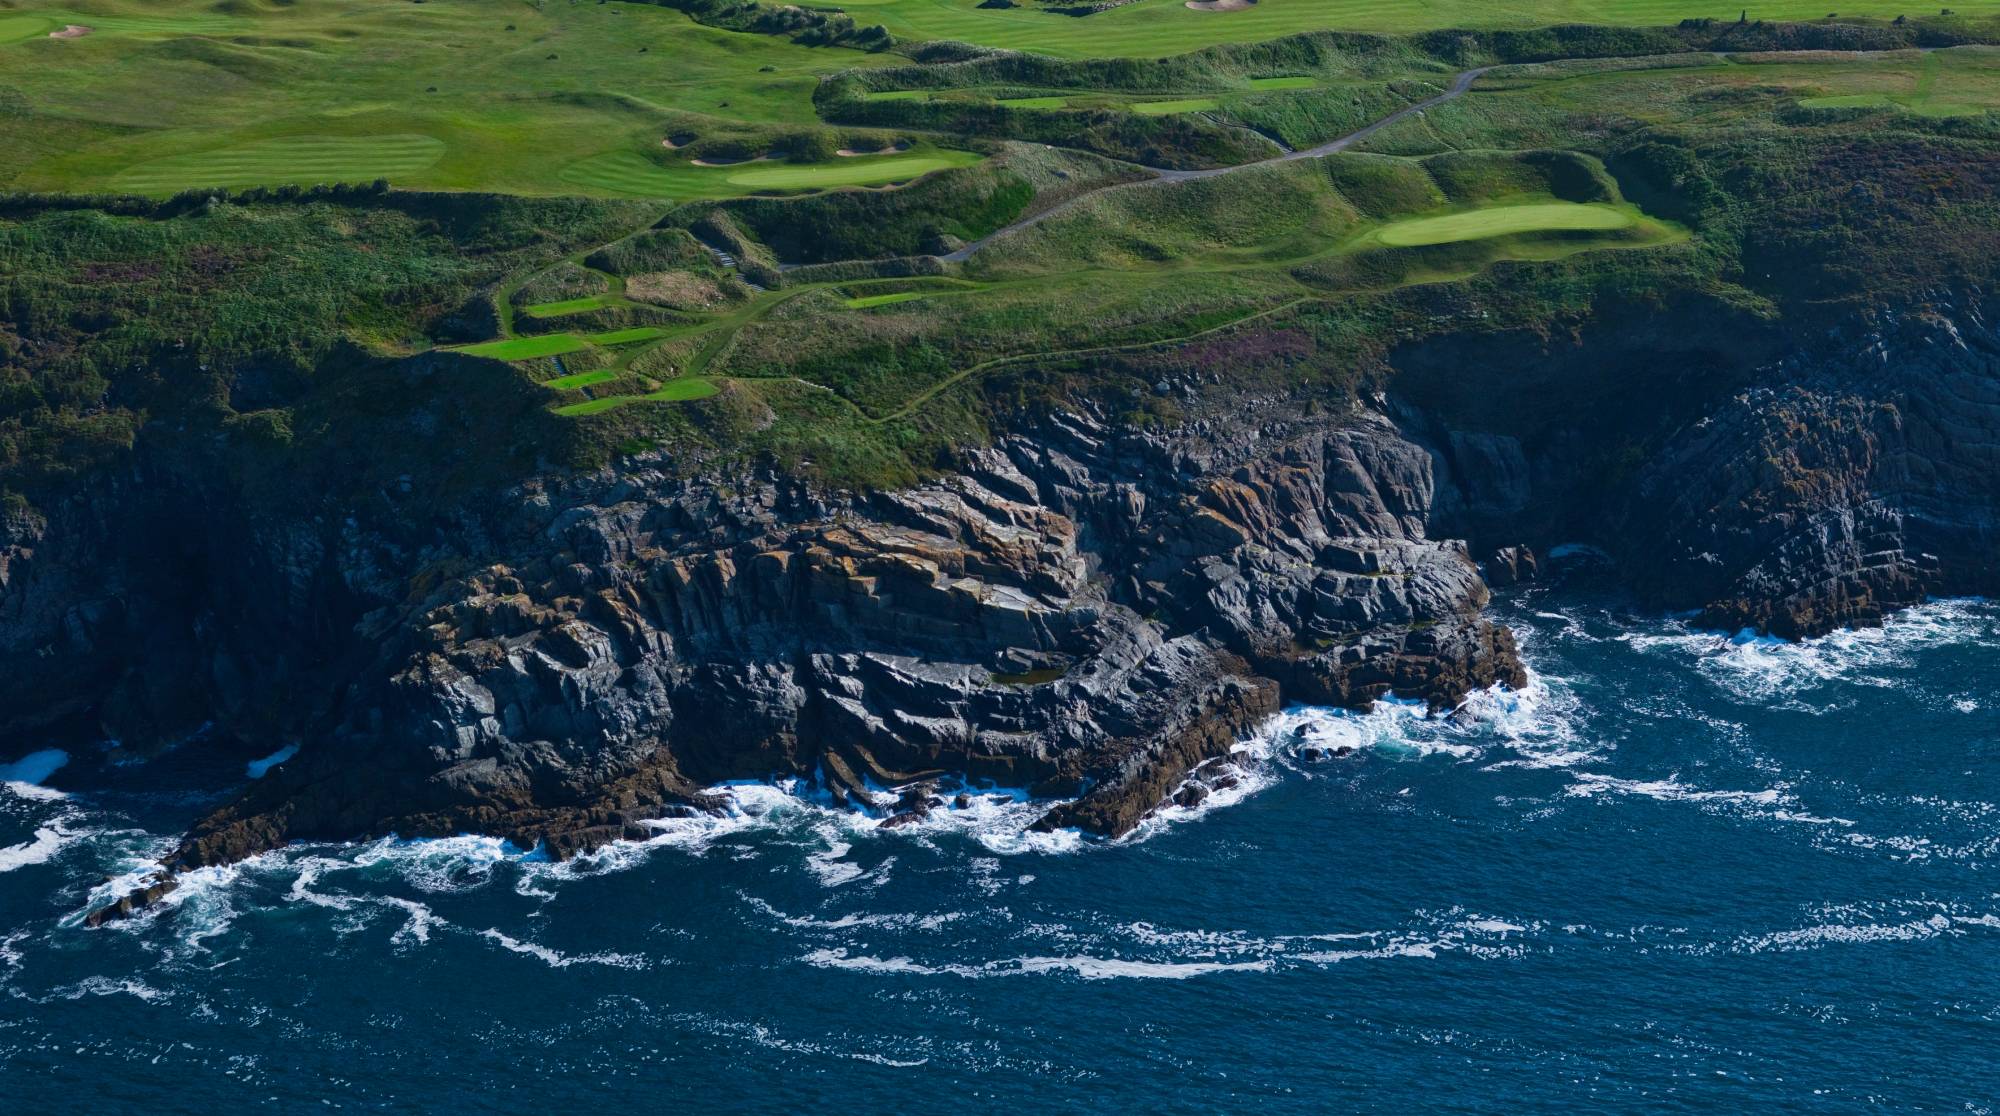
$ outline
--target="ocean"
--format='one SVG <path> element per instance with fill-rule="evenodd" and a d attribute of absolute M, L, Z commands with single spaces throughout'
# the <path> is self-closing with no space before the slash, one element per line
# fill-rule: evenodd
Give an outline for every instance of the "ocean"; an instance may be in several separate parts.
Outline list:
<path fill-rule="evenodd" d="M 1114 842 L 1022 832 L 1040 808 L 1001 788 L 979 788 L 973 806 L 888 832 L 794 784 L 732 786 L 729 816 L 665 822 L 654 838 L 562 864 L 484 837 L 301 846 L 195 876 L 161 908 L 129 923 L 90 931 L 80 921 L 249 771 L 168 756 L 96 789 L 60 791 L 64 754 L 44 751 L 0 772 L 0 1110 L 15 1114 L 357 1109 L 439 1114 L 560 1112 L 595 1106 L 733 1112 L 932 1107 L 963 1112 L 1489 1112 L 1514 1110 L 1991 1112 L 2000 1099 L 2000 605 L 1972 600 L 1933 601 L 1874 629 L 1795 644 L 1698 631 L 1571 582 L 1504 595 L 1495 611 L 1519 632 L 1534 681 L 1525 691 L 1480 693 L 1448 719 L 1393 702 L 1363 713 L 1296 707 L 1241 747 L 1236 785 Z"/>

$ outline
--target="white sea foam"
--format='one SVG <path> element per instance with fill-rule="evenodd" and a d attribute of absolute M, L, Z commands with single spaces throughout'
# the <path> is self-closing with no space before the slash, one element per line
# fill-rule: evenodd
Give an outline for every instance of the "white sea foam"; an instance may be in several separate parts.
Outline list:
<path fill-rule="evenodd" d="M 1879 672 L 1908 666 L 1916 653 L 1939 646 L 2000 636 L 2000 611 L 1985 600 L 1966 598 L 1934 601 L 1890 615 L 1880 628 L 1843 629 L 1815 639 L 1792 642 L 1745 631 L 1732 636 L 1691 629 L 1676 620 L 1665 633 L 1629 632 L 1617 637 L 1637 650 L 1692 662 L 1712 684 L 1742 703 L 1818 713 L 1846 707 L 1859 700 L 1851 694 L 1831 700 L 1814 700 L 1813 694 L 1832 682 L 1864 686 L 1888 686 L 1898 684 Z"/>
<path fill-rule="evenodd" d="M 88 834 L 70 831 L 60 819 L 47 826 L 38 828 L 31 841 L 0 849 L 0 874 L 28 866 L 46 863 L 54 858 L 63 848 L 80 840 Z"/>
<path fill-rule="evenodd" d="M 1162 979 L 1181 980 L 1222 972 L 1267 972 L 1272 968 L 1269 960 L 1234 962 L 1168 962 L 1082 956 L 1029 956 L 972 964 L 929 965 L 904 957 L 885 958 L 851 954 L 846 948 L 812 950 L 800 959 L 817 967 L 886 975 L 947 975 L 969 979 L 978 979 L 1066 972 L 1087 980 L 1108 979 Z"/>
<path fill-rule="evenodd" d="M 288 761 L 298 753 L 301 746 L 295 743 L 286 746 L 262 758 L 249 762 L 246 767 L 246 775 L 252 779 L 260 779 L 271 769 Z"/>
<path fill-rule="evenodd" d="M 625 969 L 645 969 L 651 964 L 646 958 L 630 954 L 607 952 L 567 955 L 540 944 L 517 939 L 497 929 L 488 929 L 480 932 L 480 936 L 493 941 L 509 951 L 533 957 L 554 968 L 565 968 L 577 965 L 600 965 Z"/>
<path fill-rule="evenodd" d="M 25 799 L 54 800 L 66 797 L 61 792 L 38 786 L 67 763 L 69 759 L 67 752 L 57 749 L 48 749 L 31 753 L 10 764 L 0 764 L 0 783 L 15 795 Z"/>
<path fill-rule="evenodd" d="M 1657 780 L 1634 780 L 1587 772 L 1577 774 L 1577 781 L 1566 788 L 1566 794 L 1577 797 L 1589 797 L 1611 794 L 1635 796 L 1670 802 L 1714 802 L 1759 805 L 1775 805 L 1788 801 L 1786 792 L 1777 788 L 1758 790 L 1710 790 L 1691 787 L 1671 777 Z"/>

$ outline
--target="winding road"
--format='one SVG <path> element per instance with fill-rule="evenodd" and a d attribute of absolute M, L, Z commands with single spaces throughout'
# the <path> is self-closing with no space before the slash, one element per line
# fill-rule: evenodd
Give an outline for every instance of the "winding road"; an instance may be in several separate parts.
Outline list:
<path fill-rule="evenodd" d="M 1172 170 L 1143 167 L 1152 177 L 1103 186 L 1072 197 L 1046 210 L 1016 221 L 939 258 L 943 263 L 963 262 L 991 243 L 1062 213 L 1084 200 L 1116 189 L 1213 178 L 1248 168 L 1321 157 L 1339 152 L 1406 118 L 1461 96 L 1491 67 L 1481 67 L 1459 73 L 1445 91 L 1434 97 L 1410 104 L 1347 135 L 1310 148 L 1286 152 L 1263 160 L 1224 167 L 1195 170 Z"/>

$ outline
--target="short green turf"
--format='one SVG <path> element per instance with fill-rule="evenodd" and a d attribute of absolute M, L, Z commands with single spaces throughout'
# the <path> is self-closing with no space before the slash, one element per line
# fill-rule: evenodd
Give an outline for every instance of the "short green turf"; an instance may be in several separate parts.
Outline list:
<path fill-rule="evenodd" d="M 510 361 L 526 360 L 565 354 L 585 349 L 588 343 L 580 337 L 565 332 L 531 337 L 513 338 L 471 345 L 458 350 L 467 355 Z"/>
<path fill-rule="evenodd" d="M 917 291 L 907 291 L 894 293 L 844 299 L 843 305 L 850 309 L 863 309 L 912 301 L 925 297 L 925 293 Z"/>
<path fill-rule="evenodd" d="M 558 390 L 568 390 L 586 387 L 616 379 L 619 375 L 617 371 L 612 369 L 600 369 L 553 378 L 545 382 L 543 386 Z"/>
<path fill-rule="evenodd" d="M 0 15 L 0 45 L 47 35 L 51 31 L 59 29 L 59 25 L 43 17 L 31 15 Z"/>
<path fill-rule="evenodd" d="M 1307 76 L 1293 76 L 1289 77 L 1269 77 L 1248 79 L 1251 87 L 1258 90 L 1276 90 L 1312 88 L 1320 84 L 1318 79 Z"/>
<path fill-rule="evenodd" d="M 1185 99 L 1133 103 L 1130 107 L 1133 111 L 1147 115 L 1165 115 L 1219 109 L 1219 102 L 1212 98 L 1189 98 Z"/>
<path fill-rule="evenodd" d="M 1394 222 L 1372 232 L 1371 239 L 1386 246 L 1399 247 L 1445 244 L 1532 232 L 1559 231 L 1605 231 L 1632 227 L 1636 219 L 1628 212 L 1607 206 L 1560 202 L 1488 207 L 1459 213 Z"/>
<path fill-rule="evenodd" d="M 943 151 L 927 154 L 907 154 L 845 158 L 835 162 L 800 164 L 762 162 L 749 169 L 728 171 L 725 179 L 733 185 L 753 189 L 803 189 L 876 184 L 912 179 L 933 171 L 977 163 L 981 157 L 973 153 Z"/>
<path fill-rule="evenodd" d="M 404 181 L 438 161 L 447 145 L 430 135 L 392 134 L 376 136 L 293 136 L 171 156 L 140 164 L 114 177 L 112 186 L 135 193 L 163 193 L 202 187 L 241 187 L 257 185 L 362 182 L 382 178 Z"/>
<path fill-rule="evenodd" d="M 858 21 L 881 24 L 901 40 L 949 40 L 1070 57 L 1155 57 L 1199 49 L 1213 44 L 1260 42 L 1302 32 L 1328 30 L 1410 34 L 1447 29 L 1523 29 L 1568 24 L 1670 26 L 1690 17 L 1734 21 L 1746 10 L 1743 4 L 1679 0 L 1458 0 L 1264 0 L 1239 12 L 1190 11 L 1181 0 L 1139 0 L 1080 18 L 1023 4 L 1007 8 L 982 8 L 977 0 L 869 0 L 852 11 Z M 1886 20 L 1938 12 L 1897 0 L 1767 0 L 1747 7 L 1752 20 L 1813 21 L 1837 11 L 1841 17 Z M 1963 17 L 1986 17 L 2000 11 L 1997 0 L 1966 0 L 1948 6 Z"/>
<path fill-rule="evenodd" d="M 1064 107 L 1067 103 L 1067 98 L 1059 96 L 1036 96 L 1034 97 L 1008 98 L 998 99 L 995 103 L 1013 108 L 1030 109 L 1056 109 Z"/>
<path fill-rule="evenodd" d="M 589 335 L 588 340 L 595 345 L 614 346 L 653 340 L 666 336 L 672 331 L 661 327 L 641 326 Z"/>
<path fill-rule="evenodd" d="M 648 156 L 667 157 L 666 136 L 768 138 L 821 127 L 811 94 L 825 75 L 899 60 L 849 49 L 800 46 L 778 36 L 729 32 L 696 24 L 680 12 L 647 4 L 329 0 L 277 5 L 201 0 L 91 0 L 88 12 L 0 2 L 0 85 L 8 90 L 0 112 L 0 190 L 172 193 L 182 189 L 385 178 L 403 188 L 686 198 L 745 193 L 722 175 L 658 175 Z M 59 42 L 44 36 L 68 22 L 91 26 L 93 34 Z"/>
<path fill-rule="evenodd" d="M 681 402 L 697 400 L 715 395 L 719 390 L 715 383 L 706 379 L 692 377 L 670 381 L 658 390 L 641 395 L 611 396 L 556 408 L 554 413 L 568 417 L 584 417 L 605 412 L 636 402 Z"/>
<path fill-rule="evenodd" d="M 614 299 L 612 295 L 594 295 L 555 302 L 530 305 L 522 308 L 522 312 L 532 317 L 541 318 L 557 317 L 597 309 L 613 303 Z"/>

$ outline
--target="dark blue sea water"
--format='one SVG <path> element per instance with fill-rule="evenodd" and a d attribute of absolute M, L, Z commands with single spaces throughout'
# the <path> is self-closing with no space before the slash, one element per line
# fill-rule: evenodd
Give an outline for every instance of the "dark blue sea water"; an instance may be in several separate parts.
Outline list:
<path fill-rule="evenodd" d="M 237 1106 L 515 1114 L 629 1105 L 644 1110 L 1260 1111 L 1990 1111 L 2000 1104 L 2000 606 L 1939 601 L 1870 631 L 1796 645 L 1738 643 L 1552 589 L 1504 601 L 1537 674 L 1529 692 L 1481 695 L 1453 722 L 1386 705 L 1365 716 L 1296 709 L 1242 755 L 1245 783 L 1218 802 L 1113 844 L 1019 834 L 1034 808 L 998 800 L 890 833 L 768 788 L 740 788 L 738 817 L 676 824 L 655 840 L 558 867 L 485 839 L 296 848 L 193 880 L 159 913 L 111 930 L 83 930 L 78 919 L 208 802 L 194 773 L 121 781 L 153 789 L 62 793 L 17 782 L 0 792 L 0 1108 L 10 1113 L 222 1112 Z M 1359 745 L 1353 758 L 1307 764 L 1303 743 Z"/>

